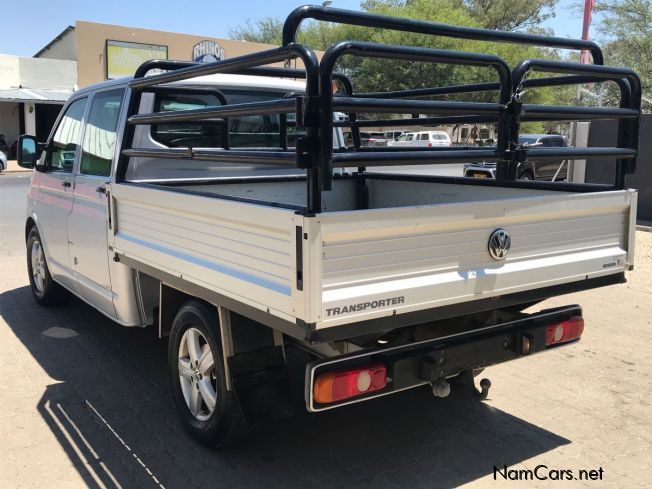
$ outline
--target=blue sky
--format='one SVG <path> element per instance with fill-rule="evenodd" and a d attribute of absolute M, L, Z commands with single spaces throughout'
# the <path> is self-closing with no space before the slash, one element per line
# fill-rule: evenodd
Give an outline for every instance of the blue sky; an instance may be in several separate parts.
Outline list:
<path fill-rule="evenodd" d="M 249 18 L 254 19 L 269 16 L 283 17 L 297 6 L 312 2 L 304 0 L 242 0 L 238 2 L 195 0 L 180 2 L 145 0 L 108 0 L 101 2 L 94 0 L 60 0 L 56 2 L 49 0 L 22 0 L 20 8 L 4 8 L 2 14 L 2 28 L 0 32 L 0 53 L 31 56 L 51 40 L 67 26 L 73 24 L 75 20 L 83 20 L 193 34 L 218 37 L 227 37 L 230 30 Z M 581 37 L 581 20 L 567 10 L 574 0 L 559 0 L 556 18 L 545 25 L 554 29 L 556 34 L 565 37 Z M 333 7 L 359 9 L 360 0 L 333 0 Z"/>

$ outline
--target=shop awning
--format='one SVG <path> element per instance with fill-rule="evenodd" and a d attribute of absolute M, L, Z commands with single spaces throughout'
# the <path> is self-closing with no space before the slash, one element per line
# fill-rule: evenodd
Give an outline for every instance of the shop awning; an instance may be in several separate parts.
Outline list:
<path fill-rule="evenodd" d="M 61 104 L 67 101 L 74 91 L 70 90 L 55 90 L 35 89 L 20 88 L 14 89 L 0 90 L 0 102 L 27 102 L 38 103 Z"/>

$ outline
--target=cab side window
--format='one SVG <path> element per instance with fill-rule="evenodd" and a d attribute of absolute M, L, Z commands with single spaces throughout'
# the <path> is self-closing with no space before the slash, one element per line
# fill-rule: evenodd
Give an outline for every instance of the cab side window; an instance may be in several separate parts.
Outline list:
<path fill-rule="evenodd" d="M 81 142 L 81 134 L 82 122 L 87 102 L 87 98 L 81 98 L 71 103 L 66 110 L 58 126 L 50 143 L 46 158 L 46 164 L 52 171 L 72 173 L 73 168 L 76 155 Z"/>
<path fill-rule="evenodd" d="M 110 176 L 112 163 L 117 139 L 117 130 L 121 106 L 125 90 L 122 88 L 114 90 L 104 91 L 95 93 L 93 97 L 84 134 L 80 167 L 80 174 L 94 175 L 106 177 Z"/>

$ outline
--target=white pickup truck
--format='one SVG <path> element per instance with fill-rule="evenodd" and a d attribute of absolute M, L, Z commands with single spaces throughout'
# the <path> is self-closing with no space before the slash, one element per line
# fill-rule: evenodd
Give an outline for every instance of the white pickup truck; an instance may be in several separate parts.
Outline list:
<path fill-rule="evenodd" d="M 200 441 L 215 446 L 229 445 L 265 419 L 291 411 L 285 349 L 297 347 L 311 355 L 305 371 L 306 409 L 317 412 L 429 384 L 440 397 L 449 395 L 451 380 L 483 399 L 490 385 L 486 378 L 476 390 L 472 374 L 489 365 L 548 350 L 579 339 L 584 328 L 581 307 L 574 305 L 528 314 L 520 312 L 551 296 L 624 282 L 624 272 L 633 266 L 637 191 L 626 188 L 624 177 L 635 170 L 641 87 L 631 70 L 601 66 L 601 52 L 594 43 L 458 27 L 312 6 L 296 9 L 285 23 L 283 47 L 208 64 L 168 61 L 145 62 L 133 78 L 110 81 L 78 90 L 66 104 L 47 143 L 22 135 L 19 146 L 19 165 L 34 167 L 25 230 L 29 279 L 36 302 L 51 307 L 72 293 L 123 326 L 157 327 L 160 337 L 169 337 L 169 368 L 174 399 L 184 426 Z M 498 103 L 423 100 L 423 91 L 354 94 L 352 81 L 332 69 L 342 54 L 488 67 L 498 72 Z M 421 33 L 592 50 L 594 66 L 529 59 L 510 71 L 500 58 L 489 55 L 347 41 L 330 47 L 319 62 L 312 49 L 294 42 L 297 25 L 307 18 Z M 361 148 L 359 127 L 403 125 L 405 119 L 361 120 L 355 113 L 428 114 L 409 123 L 444 124 L 448 121 L 494 121 L 499 129 L 495 148 Z M 516 145 L 520 121 L 618 118 L 621 132 L 617 148 L 523 148 Z M 528 156 L 558 159 L 560 150 L 567 157 L 618 157 L 615 185 L 518 181 L 514 169 Z M 624 101 L 618 109 L 523 105 L 517 95 L 529 83 L 553 85 L 608 80 L 619 84 Z M 459 163 L 467 161 L 497 161 L 496 180 L 369 172 L 366 167 Z M 301 58 L 303 69 L 269 67 L 290 58 Z M 352 130 L 355 147 L 341 145 L 341 126 Z M 563 77 L 524 79 L 532 70 L 560 73 Z M 343 90 L 335 96 L 330 88 L 335 79 Z M 152 67 L 168 71 L 145 77 Z"/>

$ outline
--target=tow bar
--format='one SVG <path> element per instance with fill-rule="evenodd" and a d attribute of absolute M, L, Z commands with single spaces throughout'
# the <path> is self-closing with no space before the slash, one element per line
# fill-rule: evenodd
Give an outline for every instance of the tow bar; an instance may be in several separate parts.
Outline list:
<path fill-rule="evenodd" d="M 432 392 L 435 397 L 444 398 L 449 396 L 451 391 L 451 383 L 443 376 L 443 372 L 438 366 L 445 364 L 445 355 L 443 351 L 436 357 L 436 353 L 423 359 L 421 365 L 421 379 L 430 383 L 432 388 Z M 486 399 L 492 382 L 487 378 L 483 378 L 480 382 L 480 390 L 476 389 L 473 370 L 466 370 L 461 372 L 454 379 L 454 383 L 468 389 L 467 392 L 470 392 L 473 398 L 481 401 Z"/>

